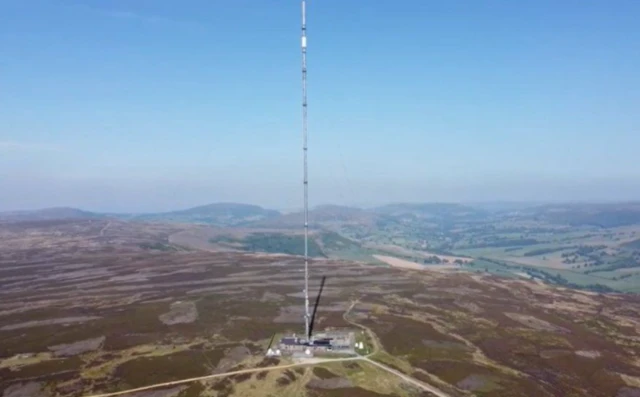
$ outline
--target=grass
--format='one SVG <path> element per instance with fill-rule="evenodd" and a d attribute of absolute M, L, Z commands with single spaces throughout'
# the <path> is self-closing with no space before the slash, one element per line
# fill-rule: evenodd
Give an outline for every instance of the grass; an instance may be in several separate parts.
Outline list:
<path fill-rule="evenodd" d="M 313 368 L 313 375 L 320 379 L 328 379 L 336 377 L 337 375 L 327 369 L 328 368 L 318 366 Z"/>
<path fill-rule="evenodd" d="M 199 397 L 203 395 L 203 394 L 206 390 L 205 386 L 200 382 L 194 382 L 189 385 L 188 388 L 179 393 L 177 397 Z"/>
<path fill-rule="evenodd" d="M 601 275 L 600 273 L 585 274 L 580 271 L 568 269 L 559 269 L 540 266 L 533 266 L 525 265 L 506 260 L 493 260 L 477 259 L 463 266 L 466 269 L 474 272 L 487 273 L 508 278 L 513 278 L 520 277 L 515 273 L 520 273 L 524 272 L 523 268 L 532 268 L 539 272 L 543 272 L 555 277 L 559 275 L 576 288 L 583 287 L 585 288 L 597 285 L 601 285 L 617 291 L 626 292 L 636 292 L 640 290 L 637 279 L 633 277 L 620 280 L 612 280 L 608 274 Z"/>
<path fill-rule="evenodd" d="M 323 365 L 320 369 L 320 377 L 314 369 L 314 375 L 322 379 L 337 377 L 345 378 L 351 381 L 355 388 L 359 388 L 384 395 L 407 396 L 411 396 L 411 391 L 401 386 L 402 382 L 398 377 L 370 364 L 366 362 L 358 362 L 356 367 L 355 362 L 350 365 L 347 363 L 335 363 Z M 341 396 L 346 395 L 350 395 L 346 389 L 336 389 L 342 392 Z"/>
<path fill-rule="evenodd" d="M 276 370 L 255 374 L 248 379 L 242 380 L 234 379 L 233 386 L 233 395 L 244 396 L 249 396 L 258 395 L 268 397 L 277 397 L 281 396 L 288 397 L 295 397 L 304 395 L 305 385 L 312 375 L 310 368 L 304 368 L 302 372 L 291 370 Z"/>
<path fill-rule="evenodd" d="M 256 252 L 279 253 L 293 255 L 304 255 L 304 236 L 300 235 L 293 235 L 281 233 L 273 233 L 259 232 L 249 234 L 241 238 L 225 235 L 217 236 L 208 240 L 211 243 L 216 244 L 239 245 L 239 248 L 247 251 Z M 319 243 L 313 237 L 309 239 L 308 252 L 310 257 L 327 257 Z"/>
<path fill-rule="evenodd" d="M 388 352 L 380 351 L 376 353 L 370 358 L 376 361 L 385 364 L 406 374 L 410 374 L 413 372 L 413 368 L 410 363 L 403 359 L 389 354 Z"/>
<path fill-rule="evenodd" d="M 255 233 L 249 235 L 242 240 L 245 249 L 251 251 L 288 254 L 295 255 L 304 255 L 304 237 L 299 235 L 288 235 L 277 233 Z M 316 257 L 322 257 L 326 256 L 319 245 L 314 239 L 310 239 L 308 247 L 309 256 Z"/>
<path fill-rule="evenodd" d="M 640 294 L 640 283 L 631 284 L 630 282 L 625 282 L 620 288 L 621 290 L 627 293 L 631 293 Z"/>
<path fill-rule="evenodd" d="M 476 272 L 488 273 L 508 278 L 513 278 L 518 277 L 515 273 L 521 271 L 514 267 L 507 265 L 503 264 L 499 264 L 495 262 L 481 259 L 477 259 L 473 261 L 465 264 L 462 267 L 471 271 Z"/>
<path fill-rule="evenodd" d="M 387 264 L 377 259 L 373 256 L 379 252 L 365 248 L 360 247 L 360 248 L 345 249 L 339 250 L 327 250 L 327 255 L 331 258 L 351 261 L 362 262 L 374 265 L 378 265 L 388 267 Z"/>
<path fill-rule="evenodd" d="M 521 253 L 521 256 L 525 257 L 532 256 L 541 256 L 558 252 L 568 250 L 574 248 L 571 246 L 561 246 L 557 247 L 551 246 L 553 247 L 537 247 Z"/>
<path fill-rule="evenodd" d="M 40 353 L 24 355 L 18 355 L 4 359 L 5 360 L 0 361 L 0 369 L 7 368 L 14 368 L 29 365 L 37 364 L 44 361 L 48 361 L 53 359 L 53 355 L 48 352 L 44 353 Z"/>
<path fill-rule="evenodd" d="M 326 231 L 319 234 L 319 240 L 322 245 L 323 249 L 331 251 L 352 250 L 356 250 L 361 248 L 361 244 L 353 240 L 347 238 L 335 232 L 330 231 Z"/>
<path fill-rule="evenodd" d="M 603 284 L 615 288 L 616 282 L 607 278 L 599 276 L 595 274 L 591 275 L 583 274 L 583 273 L 570 270 L 562 269 L 544 269 L 550 273 L 558 274 L 567 279 L 570 283 L 574 283 L 580 285 L 599 284 Z"/>
<path fill-rule="evenodd" d="M 210 363 L 216 365 L 224 355 L 221 349 L 205 351 L 182 351 L 167 355 L 161 356 L 151 356 L 131 359 L 117 366 L 114 375 L 127 387 L 134 388 L 156 383 L 193 377 L 202 376 L 206 374 L 210 371 L 207 367 Z"/>
<path fill-rule="evenodd" d="M 355 336 L 355 340 L 356 344 L 363 342 L 363 349 L 354 349 L 359 353 L 365 355 L 371 353 L 375 347 L 369 336 L 367 332 L 357 329 Z"/>
<path fill-rule="evenodd" d="M 155 243 L 143 243 L 138 246 L 141 248 L 147 250 L 155 250 L 167 252 L 170 251 L 177 251 L 179 250 L 171 245 L 158 242 Z"/>
<path fill-rule="evenodd" d="M 77 373 L 81 368 L 83 363 L 81 359 L 77 357 L 71 357 L 73 358 L 59 359 L 55 359 L 13 368 L 12 371 L 15 377 L 24 379 L 42 377 L 42 376 L 49 377 L 59 374 L 72 372 Z"/>
<path fill-rule="evenodd" d="M 121 365 L 138 357 L 145 358 L 158 358 L 176 353 L 188 349 L 186 345 L 181 346 L 167 345 L 139 345 L 124 351 L 119 352 L 112 358 L 97 365 L 86 365 L 82 372 L 83 379 L 101 379 L 109 376 Z M 100 356 L 94 356 L 94 362 L 97 361 L 101 362 Z"/>
<path fill-rule="evenodd" d="M 561 336 L 549 332 L 520 328 L 511 328 L 505 331 L 514 336 L 522 339 L 533 345 L 537 348 L 560 349 L 572 349 L 573 347 L 567 339 Z"/>

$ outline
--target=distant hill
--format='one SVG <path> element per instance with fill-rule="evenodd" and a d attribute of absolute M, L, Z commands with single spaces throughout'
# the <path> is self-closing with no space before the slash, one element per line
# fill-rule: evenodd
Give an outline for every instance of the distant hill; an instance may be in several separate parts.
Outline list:
<path fill-rule="evenodd" d="M 464 203 L 468 206 L 485 211 L 492 213 L 507 213 L 507 214 L 540 206 L 544 204 L 540 202 L 519 202 L 499 201 L 494 202 L 472 202 Z"/>
<path fill-rule="evenodd" d="M 0 212 L 0 221 L 18 222 L 25 221 L 38 221 L 49 220 L 72 219 L 104 218 L 104 215 L 69 207 L 56 207 L 37 210 L 27 211 L 22 211 Z"/>
<path fill-rule="evenodd" d="M 354 224 L 365 225 L 373 225 L 377 216 L 375 213 L 360 208 L 335 205 L 324 205 L 313 208 L 309 212 L 309 223 L 311 228 L 328 227 L 339 224 L 342 225 Z M 304 212 L 295 212 L 251 223 L 251 227 L 266 228 L 302 228 L 304 224 Z"/>
<path fill-rule="evenodd" d="M 452 225 L 462 222 L 482 222 L 504 218 L 539 221 L 558 225 L 577 226 L 593 226 L 607 228 L 640 224 L 640 202 L 607 204 L 571 203 L 538 205 L 530 207 L 491 209 L 486 207 L 453 203 L 396 203 L 369 209 L 336 205 L 324 205 L 313 208 L 309 213 L 310 228 L 316 229 L 333 230 L 354 237 L 365 236 L 376 230 L 391 229 L 410 225 L 414 228 L 429 224 Z M 278 211 L 264 208 L 256 205 L 224 202 L 211 204 L 175 211 L 141 214 L 117 214 L 92 212 L 68 207 L 59 207 L 30 211 L 0 212 L 0 221 L 7 222 L 78 219 L 97 219 L 112 218 L 124 220 L 152 222 L 187 223 L 227 227 L 238 227 L 278 229 L 302 229 L 305 215 L 301 212 L 283 214 Z"/>
<path fill-rule="evenodd" d="M 126 218 L 131 220 L 165 222 L 194 223 L 221 226 L 240 226 L 263 220 L 279 217 L 280 213 L 274 210 L 265 209 L 259 206 L 246 204 L 232 203 L 215 203 L 177 211 L 127 216 Z"/>
<path fill-rule="evenodd" d="M 631 225 L 636 224 L 640 224 L 640 203 L 618 203 L 596 204 L 580 204 L 557 204 L 540 206 L 532 209 L 534 215 L 538 220 L 542 220 L 558 224 L 565 224 L 573 226 L 596 226 L 606 228 Z"/>
<path fill-rule="evenodd" d="M 279 217 L 280 213 L 274 210 L 265 209 L 255 205 L 232 203 L 217 203 L 190 208 L 183 210 L 158 213 L 138 214 L 98 213 L 72 208 L 63 207 L 29 211 L 0 212 L 0 221 L 9 222 L 73 219 L 110 218 L 131 221 L 185 223 L 205 224 L 225 227 L 232 226 L 240 226 L 254 222 Z"/>
<path fill-rule="evenodd" d="M 432 218 L 436 219 L 451 218 L 483 218 L 488 215 L 487 211 L 469 206 L 455 203 L 396 203 L 374 208 L 373 211 L 378 214 L 397 217 L 409 215 L 424 218 Z"/>

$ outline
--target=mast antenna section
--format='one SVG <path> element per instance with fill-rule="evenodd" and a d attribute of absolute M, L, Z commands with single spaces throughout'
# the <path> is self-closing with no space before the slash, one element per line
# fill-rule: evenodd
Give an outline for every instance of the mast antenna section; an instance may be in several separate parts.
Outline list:
<path fill-rule="evenodd" d="M 308 246 L 309 223 L 308 214 L 308 164 L 307 160 L 308 146 L 307 117 L 307 61 L 306 57 L 307 51 L 306 18 L 306 0 L 302 0 L 302 20 L 301 39 L 302 61 L 302 124 L 303 146 L 303 176 L 304 198 L 304 271 L 305 283 L 304 288 L 305 310 L 304 314 L 305 320 L 305 337 L 309 340 L 311 339 L 310 330 L 309 293 L 308 289 L 309 285 Z"/>

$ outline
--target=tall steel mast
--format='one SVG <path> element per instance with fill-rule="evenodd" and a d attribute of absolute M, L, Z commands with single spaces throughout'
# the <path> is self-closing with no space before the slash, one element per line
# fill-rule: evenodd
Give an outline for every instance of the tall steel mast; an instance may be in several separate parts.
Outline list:
<path fill-rule="evenodd" d="M 307 154 L 308 150 L 307 117 L 307 64 L 306 59 L 307 47 L 306 24 L 306 0 L 302 0 L 302 36 L 301 40 L 302 56 L 302 122 L 303 144 L 303 161 L 304 209 L 304 268 L 305 285 L 304 289 L 305 299 L 305 337 L 311 339 L 310 330 L 309 296 L 308 287 L 308 279 L 309 275 L 308 270 L 308 173 Z"/>

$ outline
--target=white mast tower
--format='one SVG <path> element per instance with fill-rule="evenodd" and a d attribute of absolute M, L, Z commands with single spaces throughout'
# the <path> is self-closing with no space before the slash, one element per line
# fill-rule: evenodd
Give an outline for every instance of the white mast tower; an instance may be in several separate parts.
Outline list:
<path fill-rule="evenodd" d="M 308 270 L 308 175 L 307 154 L 308 150 L 307 117 L 307 68 L 306 59 L 307 47 L 306 24 L 306 0 L 302 0 L 302 35 L 301 39 L 302 59 L 302 123 L 303 145 L 303 174 L 304 196 L 304 269 L 305 284 L 304 288 L 305 302 L 305 311 L 304 315 L 305 321 L 305 336 L 310 342 L 310 321 L 309 304 L 308 279 L 309 275 Z"/>

